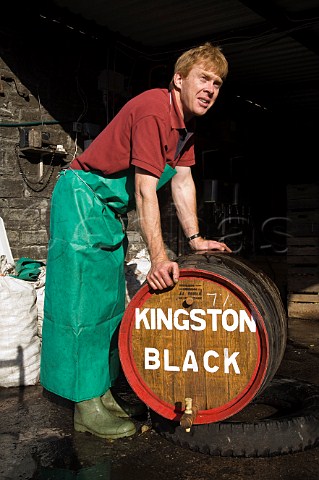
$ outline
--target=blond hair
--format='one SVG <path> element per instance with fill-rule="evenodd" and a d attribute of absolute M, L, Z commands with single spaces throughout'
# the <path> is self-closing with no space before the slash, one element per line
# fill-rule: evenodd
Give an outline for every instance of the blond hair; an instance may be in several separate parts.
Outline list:
<path fill-rule="evenodd" d="M 195 64 L 201 64 L 205 70 L 213 70 L 215 74 L 219 76 L 223 79 L 227 78 L 228 70 L 228 63 L 220 47 L 212 45 L 209 41 L 201 45 L 193 48 L 183 53 L 176 61 L 174 69 L 174 75 L 179 72 L 182 77 L 186 78 Z"/>

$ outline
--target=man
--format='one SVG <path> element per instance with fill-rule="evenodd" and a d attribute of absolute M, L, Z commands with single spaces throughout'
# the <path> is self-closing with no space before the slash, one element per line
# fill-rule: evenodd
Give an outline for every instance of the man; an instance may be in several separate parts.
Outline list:
<path fill-rule="evenodd" d="M 228 71 L 227 61 L 219 48 L 207 43 L 183 53 L 176 62 L 174 74 L 169 89 L 153 89 L 142 93 L 128 102 L 85 151 L 73 161 L 68 169 L 61 172 L 52 196 L 51 209 L 50 238 L 47 263 L 40 381 L 46 389 L 75 402 L 74 429 L 111 439 L 129 436 L 136 432 L 135 424 L 128 418 L 141 412 L 139 406 L 129 405 L 114 394 L 111 389 L 119 373 L 117 342 L 118 328 L 125 309 L 125 286 L 124 263 L 127 244 L 124 224 L 121 215 L 135 207 L 141 231 L 150 255 L 151 267 L 146 280 L 152 289 L 159 290 L 174 286 L 179 278 L 178 264 L 167 257 L 163 241 L 157 191 L 166 181 L 171 180 L 172 194 L 180 224 L 192 250 L 217 250 L 231 252 L 224 243 L 202 238 L 199 234 L 196 203 L 196 193 L 190 167 L 194 164 L 193 118 L 204 115 L 213 105 Z"/>

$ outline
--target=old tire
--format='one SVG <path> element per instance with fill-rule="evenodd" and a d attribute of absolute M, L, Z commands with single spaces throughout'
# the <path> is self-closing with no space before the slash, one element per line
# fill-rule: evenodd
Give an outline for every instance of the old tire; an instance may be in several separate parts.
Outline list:
<path fill-rule="evenodd" d="M 238 414 L 225 421 L 200 425 L 192 425 L 190 432 L 186 432 L 178 423 L 165 419 L 155 412 L 151 410 L 151 419 L 154 430 L 171 442 L 184 448 L 215 456 L 250 457 L 264 457 L 299 452 L 319 445 L 319 386 L 295 380 L 283 378 L 274 378 L 266 389 L 243 410 Z M 258 410 L 269 410 L 269 406 L 272 410 L 272 414 L 258 419 Z"/>

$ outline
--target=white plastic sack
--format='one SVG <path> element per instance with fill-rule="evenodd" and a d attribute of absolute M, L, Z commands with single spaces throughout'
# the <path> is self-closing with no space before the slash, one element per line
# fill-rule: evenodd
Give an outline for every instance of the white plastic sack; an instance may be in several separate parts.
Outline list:
<path fill-rule="evenodd" d="M 15 264 L 13 263 L 9 263 L 7 258 L 6 255 L 0 255 L 0 270 L 1 274 L 5 275 L 10 274 L 16 274 L 15 268 Z"/>
<path fill-rule="evenodd" d="M 126 306 L 130 302 L 133 297 L 138 291 L 146 280 L 147 273 L 150 271 L 151 265 L 149 254 L 146 249 L 142 249 L 141 251 L 137 253 L 135 257 L 130 260 L 125 266 L 126 286 Z"/>
<path fill-rule="evenodd" d="M 42 341 L 42 331 L 44 311 L 45 286 L 46 276 L 46 267 L 42 266 L 40 269 L 40 273 L 36 282 L 32 282 L 34 286 L 36 292 L 37 312 L 37 333 Z"/>
<path fill-rule="evenodd" d="M 36 288 L 37 304 L 38 313 L 37 320 L 37 333 L 41 340 L 42 336 L 42 328 L 43 324 L 44 308 L 45 288 L 44 284 L 42 287 L 40 287 Z"/>
<path fill-rule="evenodd" d="M 37 315 L 36 292 L 34 286 L 29 282 L 8 276 L 0 276 L 0 386 L 7 387 L 26 385 L 35 385 L 39 379 L 40 357 L 40 340 L 37 334 Z"/>

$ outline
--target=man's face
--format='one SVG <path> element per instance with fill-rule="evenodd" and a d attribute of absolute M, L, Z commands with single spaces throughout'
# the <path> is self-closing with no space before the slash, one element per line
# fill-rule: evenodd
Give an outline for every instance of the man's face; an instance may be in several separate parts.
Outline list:
<path fill-rule="evenodd" d="M 205 70 L 199 63 L 191 69 L 187 77 L 183 78 L 178 72 L 174 76 L 174 82 L 180 94 L 180 107 L 184 116 L 184 120 L 186 121 L 190 120 L 193 116 L 202 116 L 211 108 L 218 96 L 220 88 L 223 82 L 222 79 L 211 70 Z"/>

